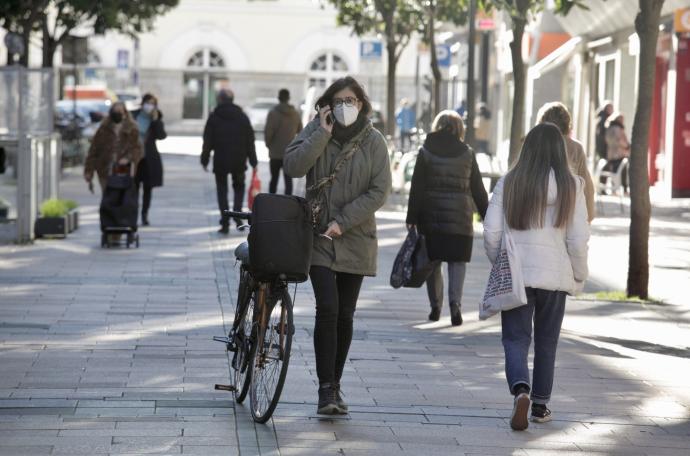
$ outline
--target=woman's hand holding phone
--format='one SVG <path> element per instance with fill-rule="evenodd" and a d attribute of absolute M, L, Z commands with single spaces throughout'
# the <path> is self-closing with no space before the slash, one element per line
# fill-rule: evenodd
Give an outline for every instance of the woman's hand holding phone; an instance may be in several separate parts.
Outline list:
<path fill-rule="evenodd" d="M 330 133 L 332 133 L 333 125 L 333 115 L 331 111 L 331 107 L 327 105 L 319 108 L 319 112 L 320 120 L 320 126 Z"/>

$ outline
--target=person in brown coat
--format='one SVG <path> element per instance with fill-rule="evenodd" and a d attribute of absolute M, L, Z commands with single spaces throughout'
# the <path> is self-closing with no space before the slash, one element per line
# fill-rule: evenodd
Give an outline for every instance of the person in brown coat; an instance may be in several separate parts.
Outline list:
<path fill-rule="evenodd" d="M 570 114 L 566 106 L 559 102 L 546 103 L 539 111 L 538 116 L 538 123 L 550 123 L 556 125 L 561 132 L 565 141 L 566 152 L 570 169 L 575 174 L 581 177 L 584 181 L 584 191 L 588 217 L 588 221 L 591 222 L 595 215 L 594 186 L 592 178 L 587 166 L 587 161 L 582 144 L 570 137 L 572 126 Z"/>
<path fill-rule="evenodd" d="M 111 108 L 108 116 L 101 123 L 92 140 L 84 165 L 84 177 L 91 187 L 94 174 L 96 174 L 102 190 L 104 189 L 113 164 L 117 163 L 124 165 L 128 163 L 132 164 L 131 169 L 132 177 L 136 172 L 136 167 L 143 155 L 138 129 L 136 124 L 122 102 L 116 102 Z"/>
<path fill-rule="evenodd" d="M 283 167 L 283 158 L 287 147 L 302 129 L 302 124 L 300 116 L 298 112 L 293 106 L 289 104 L 290 94 L 287 89 L 280 89 L 278 96 L 279 103 L 268 113 L 264 131 L 265 143 L 269 150 L 270 166 L 271 177 L 269 187 L 269 193 L 276 193 L 280 172 Z M 285 195 L 292 195 L 292 178 L 283 172 L 285 187 Z"/>

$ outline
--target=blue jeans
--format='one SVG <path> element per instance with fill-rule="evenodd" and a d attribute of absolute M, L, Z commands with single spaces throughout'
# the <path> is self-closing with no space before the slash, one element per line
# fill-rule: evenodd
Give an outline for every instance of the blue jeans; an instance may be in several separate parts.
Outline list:
<path fill-rule="evenodd" d="M 535 349 L 531 398 L 534 403 L 541 404 L 546 404 L 550 399 L 553 383 L 556 350 L 565 308 L 566 292 L 529 288 L 525 288 L 528 301 L 526 305 L 501 313 L 502 327 L 502 342 L 504 347 L 506 376 L 511 393 L 515 395 L 515 386 L 522 383 L 530 387 L 530 378 L 528 364 L 528 355 L 532 337 L 532 323 L 534 319 L 534 333 Z"/>

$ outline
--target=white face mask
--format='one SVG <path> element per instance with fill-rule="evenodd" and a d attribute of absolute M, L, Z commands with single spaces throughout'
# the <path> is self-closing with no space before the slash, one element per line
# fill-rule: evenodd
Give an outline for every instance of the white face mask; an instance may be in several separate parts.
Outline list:
<path fill-rule="evenodd" d="M 358 108 L 355 106 L 347 106 L 344 104 L 334 107 L 334 115 L 337 121 L 344 126 L 348 126 L 354 123 L 357 119 L 359 112 Z"/>
<path fill-rule="evenodd" d="M 145 113 L 149 114 L 155 109 L 155 105 L 151 103 L 147 103 L 143 104 L 142 108 Z"/>

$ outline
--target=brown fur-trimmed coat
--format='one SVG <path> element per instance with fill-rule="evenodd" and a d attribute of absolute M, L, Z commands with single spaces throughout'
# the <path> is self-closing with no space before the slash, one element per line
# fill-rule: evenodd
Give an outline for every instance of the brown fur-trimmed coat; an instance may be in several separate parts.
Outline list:
<path fill-rule="evenodd" d="M 116 141 L 115 125 L 107 116 L 100 125 L 93 138 L 85 161 L 84 172 L 85 177 L 89 178 L 95 172 L 101 182 L 104 182 L 110 173 L 111 165 L 122 158 L 127 158 L 133 163 L 136 171 L 136 166 L 143 157 L 142 146 L 140 139 L 137 125 L 131 118 L 125 117 L 122 121 L 119 132 L 119 141 Z"/>

